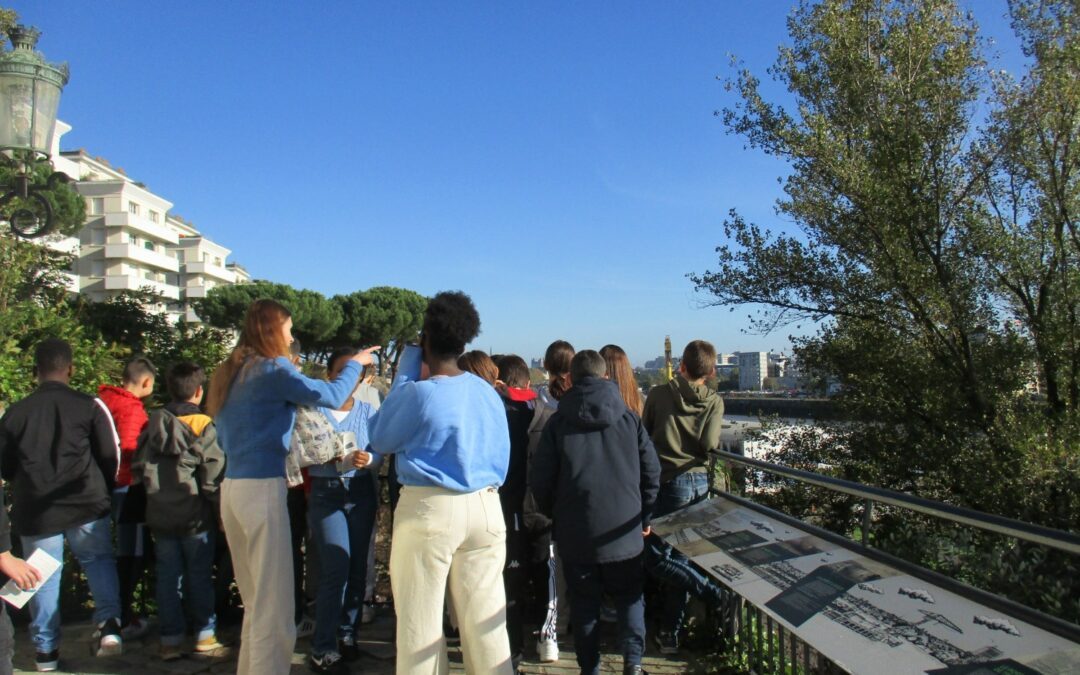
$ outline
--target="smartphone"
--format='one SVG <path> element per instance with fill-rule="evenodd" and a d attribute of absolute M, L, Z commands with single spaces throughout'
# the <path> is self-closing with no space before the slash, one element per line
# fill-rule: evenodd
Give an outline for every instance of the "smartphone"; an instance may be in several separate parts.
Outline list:
<path fill-rule="evenodd" d="M 398 361 L 398 370 L 391 387 L 391 390 L 407 382 L 419 380 L 422 366 L 422 350 L 419 344 L 409 343 L 404 346 L 402 353 Z"/>

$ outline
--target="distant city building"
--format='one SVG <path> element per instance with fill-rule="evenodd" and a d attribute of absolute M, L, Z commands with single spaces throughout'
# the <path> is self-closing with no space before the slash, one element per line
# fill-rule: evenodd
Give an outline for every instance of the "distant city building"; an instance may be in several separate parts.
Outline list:
<path fill-rule="evenodd" d="M 804 373 L 798 361 L 792 359 L 787 361 L 783 373 L 779 378 L 778 382 L 780 389 L 806 391 L 809 387 L 809 379 L 806 373 Z"/>
<path fill-rule="evenodd" d="M 769 354 L 765 352 L 737 352 L 739 371 L 739 389 L 744 390 L 762 390 L 765 378 L 769 376 Z"/>
<path fill-rule="evenodd" d="M 543 369 L 543 358 L 533 358 L 530 362 L 530 367 L 536 369 Z"/>
<path fill-rule="evenodd" d="M 782 354 L 770 352 L 768 355 L 769 363 L 769 369 L 768 377 L 779 378 L 783 377 L 787 366 L 789 362 L 789 358 Z"/>
<path fill-rule="evenodd" d="M 54 167 L 76 181 L 75 189 L 87 201 L 85 226 L 73 237 L 52 236 L 46 239 L 46 246 L 76 255 L 67 288 L 100 303 L 123 292 L 148 288 L 159 294 L 161 301 L 148 309 L 192 322 L 199 322 L 187 301 L 204 295 L 215 285 L 247 281 L 251 278 L 243 268 L 226 260 L 231 251 L 205 237 L 190 224 L 169 213 L 174 205 L 99 157 L 92 157 L 84 151 L 59 151 L 60 139 L 72 127 L 58 120 L 53 142 L 52 157 Z"/>

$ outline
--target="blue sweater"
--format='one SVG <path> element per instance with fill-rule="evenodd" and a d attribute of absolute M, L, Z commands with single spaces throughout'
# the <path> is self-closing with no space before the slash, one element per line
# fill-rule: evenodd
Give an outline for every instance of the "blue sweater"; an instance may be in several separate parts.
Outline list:
<path fill-rule="evenodd" d="M 382 454 L 398 453 L 397 474 L 401 484 L 412 486 L 436 486 L 463 493 L 501 485 L 505 479 L 509 460 L 510 444 L 505 410 L 499 396 L 491 385 L 470 372 L 452 377 L 436 377 L 426 380 L 407 383 L 393 390 L 369 424 L 369 434 L 372 451 Z"/>
<path fill-rule="evenodd" d="M 324 408 L 323 412 L 337 432 L 351 432 L 355 434 L 357 448 L 361 450 L 366 449 L 369 443 L 368 432 L 368 425 L 374 409 L 370 404 L 364 402 L 356 401 L 353 407 L 340 422 L 334 417 L 334 410 Z M 351 478 L 357 473 L 357 469 L 350 469 L 339 474 L 335 463 L 310 466 L 308 470 L 309 477 L 332 478 L 342 477 Z M 369 468 L 365 467 L 361 472 L 367 472 Z"/>
<path fill-rule="evenodd" d="M 225 403 L 215 419 L 219 442 L 227 457 L 225 477 L 235 479 L 255 479 L 285 477 L 285 460 L 294 423 L 296 405 L 339 408 L 357 385 L 362 368 L 357 362 L 350 361 L 335 380 L 328 382 L 309 378 L 300 374 L 288 359 L 279 357 L 275 359 L 255 358 L 242 368 L 232 385 Z"/>

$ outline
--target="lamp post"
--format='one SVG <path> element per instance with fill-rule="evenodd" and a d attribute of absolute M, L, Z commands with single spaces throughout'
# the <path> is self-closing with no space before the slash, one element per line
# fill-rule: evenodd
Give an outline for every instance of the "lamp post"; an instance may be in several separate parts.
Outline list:
<path fill-rule="evenodd" d="M 41 191 L 51 189 L 68 180 L 66 175 L 54 171 L 43 186 L 33 184 L 31 175 L 40 163 L 49 161 L 60 94 L 69 77 L 67 65 L 50 65 L 34 48 L 40 35 L 37 29 L 19 25 L 7 32 L 13 48 L 0 54 L 0 151 L 17 169 L 9 183 L 0 187 L 5 192 L 0 198 L 0 218 L 7 220 L 12 231 L 18 236 L 29 238 L 47 235 L 53 228 L 53 213 L 51 205 Z"/>

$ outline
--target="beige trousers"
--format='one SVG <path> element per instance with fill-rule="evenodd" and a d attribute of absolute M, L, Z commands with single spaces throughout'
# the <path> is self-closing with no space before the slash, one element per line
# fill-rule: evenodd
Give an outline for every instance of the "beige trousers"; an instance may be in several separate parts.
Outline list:
<path fill-rule="evenodd" d="M 502 574 L 505 558 L 505 525 L 497 491 L 491 488 L 471 493 L 460 493 L 433 487 L 404 486 L 394 516 L 390 571 L 397 618 L 397 674 L 402 675 L 445 675 L 449 669 L 443 626 L 444 597 L 448 587 L 459 625 L 465 670 L 470 675 L 511 675 L 513 671 L 505 618 L 505 596 Z"/>
<path fill-rule="evenodd" d="M 244 609 L 240 649 L 237 671 L 238 675 L 287 675 L 290 671 L 295 639 L 293 577 L 289 522 L 286 503 L 286 483 L 284 478 L 267 479 L 224 479 L 221 488 L 221 514 Z"/>

